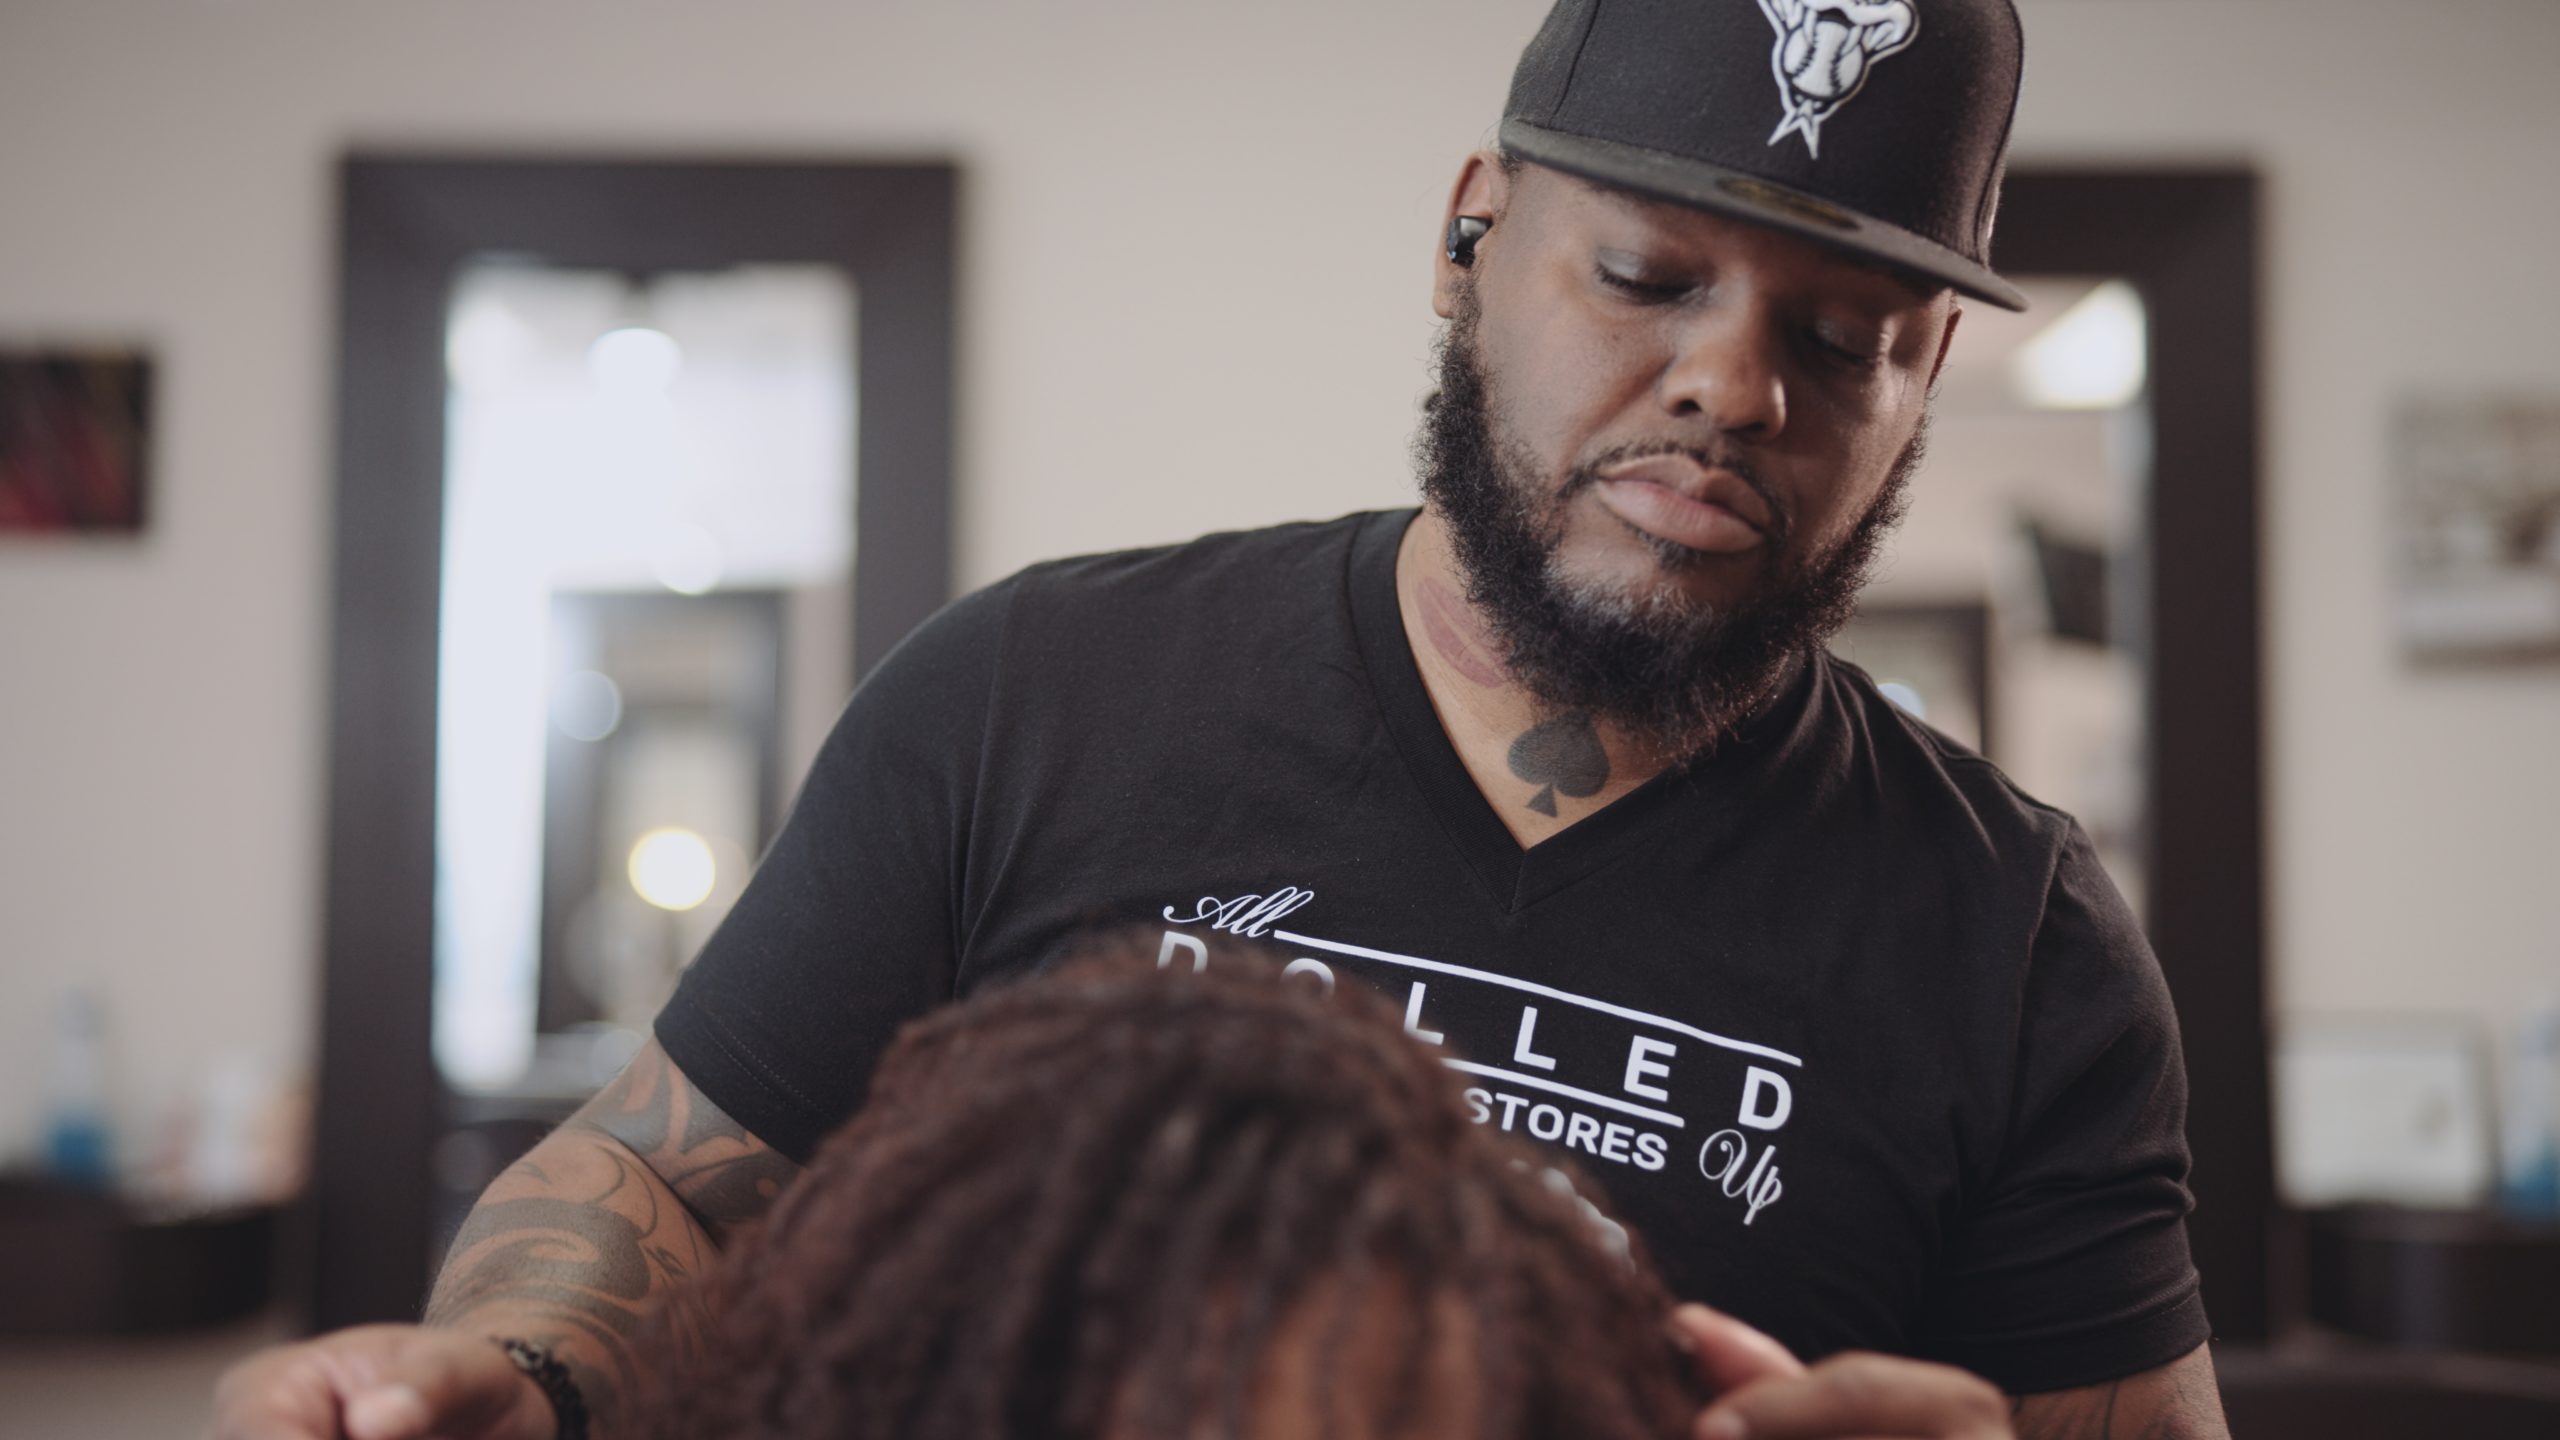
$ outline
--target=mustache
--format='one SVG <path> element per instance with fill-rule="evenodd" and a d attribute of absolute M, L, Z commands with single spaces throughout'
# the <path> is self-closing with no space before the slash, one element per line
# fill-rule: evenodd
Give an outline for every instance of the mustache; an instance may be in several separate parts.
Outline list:
<path fill-rule="evenodd" d="M 1768 530 L 1768 541 L 1782 546 L 1795 528 L 1791 508 L 1735 444 L 1720 442 L 1701 445 L 1667 440 L 1631 441 L 1614 446 L 1572 468 L 1559 489 L 1555 503 L 1561 504 L 1598 483 L 1602 472 L 1621 463 L 1668 455 L 1684 456 L 1704 468 L 1725 471 L 1740 479 L 1765 505 L 1771 520 Z"/>

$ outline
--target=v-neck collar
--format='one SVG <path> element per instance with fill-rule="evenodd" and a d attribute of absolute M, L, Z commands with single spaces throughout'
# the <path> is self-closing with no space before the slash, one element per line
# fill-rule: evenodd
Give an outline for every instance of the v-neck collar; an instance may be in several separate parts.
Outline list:
<path fill-rule="evenodd" d="M 1439 721 L 1405 632 L 1396 587 L 1395 566 L 1402 539 L 1418 511 L 1409 509 L 1370 515 L 1353 541 L 1346 580 L 1357 642 L 1385 726 L 1410 776 L 1445 833 L 1498 908 L 1514 914 L 1619 860 L 1686 814 L 1686 824 L 1722 830 L 1736 823 L 1746 777 L 1759 773 L 1776 738 L 1794 729 L 1781 718 L 1801 708 L 1809 690 L 1812 665 L 1800 665 L 1777 700 L 1711 755 L 1666 769 L 1600 810 L 1535 845 L 1523 849 L 1477 786 Z M 1730 804 L 1687 806 L 1703 791 L 1723 791 Z"/>

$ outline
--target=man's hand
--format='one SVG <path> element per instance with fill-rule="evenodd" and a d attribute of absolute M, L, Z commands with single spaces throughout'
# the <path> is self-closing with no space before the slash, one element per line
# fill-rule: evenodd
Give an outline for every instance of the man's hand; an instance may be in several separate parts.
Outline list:
<path fill-rule="evenodd" d="M 580 1393 L 596 1440 L 621 1434 L 623 1402 L 638 1377 L 632 1342 L 653 1312 L 669 1323 L 664 1343 L 680 1351 L 705 1320 L 687 1285 L 729 1233 L 764 1212 L 798 1169 L 720 1111 L 652 1041 L 586 1106 L 502 1174 L 481 1197 L 456 1236 L 428 1307 L 429 1326 L 363 1326 L 253 1356 L 224 1377 L 217 1399 L 216 1440 L 550 1440 L 557 1425 L 547 1398 L 484 1336 L 517 1336 L 550 1349 Z"/>
<path fill-rule="evenodd" d="M 371 1325 L 334 1332 L 306 1342 L 267 1349 L 237 1364 L 223 1376 L 216 1391 L 211 1440 L 485 1440 L 553 1440 L 557 1421 L 546 1396 L 491 1340 L 459 1331 L 407 1325 Z"/>
<path fill-rule="evenodd" d="M 1994 1386 L 1952 1367 L 1874 1354 L 1844 1353 L 1807 1368 L 1774 1339 L 1738 1321 L 1695 1304 L 1676 1309 L 1673 1320 L 1718 1396 L 1693 1427 L 1694 1440 L 1842 1440 L 1848 1437 L 1893 1437 L 1897 1440 L 2012 1440 L 2008 1405 Z"/>

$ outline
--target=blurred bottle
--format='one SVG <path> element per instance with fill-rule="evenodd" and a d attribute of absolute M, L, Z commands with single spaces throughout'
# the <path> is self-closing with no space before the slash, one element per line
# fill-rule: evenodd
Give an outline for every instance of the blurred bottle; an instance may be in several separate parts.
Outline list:
<path fill-rule="evenodd" d="M 2515 1039 L 2504 1111 L 2501 1202 L 2508 1214 L 2527 1219 L 2560 1219 L 2560 997 L 2528 1012 L 2519 1023 Z"/>
<path fill-rule="evenodd" d="M 46 1095 L 46 1164 L 53 1177 L 65 1183 L 96 1188 L 108 1187 L 114 1177 L 107 1114 L 104 1010 L 96 996 L 82 988 L 67 992 L 57 1010 L 53 1062 Z"/>

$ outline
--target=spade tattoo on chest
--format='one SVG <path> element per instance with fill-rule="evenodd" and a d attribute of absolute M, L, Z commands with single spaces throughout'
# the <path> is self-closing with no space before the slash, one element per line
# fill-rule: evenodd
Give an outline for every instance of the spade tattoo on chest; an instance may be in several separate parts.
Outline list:
<path fill-rule="evenodd" d="M 1516 777 L 1539 788 L 1526 803 L 1531 810 L 1551 817 L 1558 816 L 1557 794 L 1578 799 L 1594 796 L 1606 785 L 1610 772 L 1609 759 L 1589 713 L 1567 712 L 1537 724 L 1514 741 L 1508 753 L 1508 767 Z"/>

